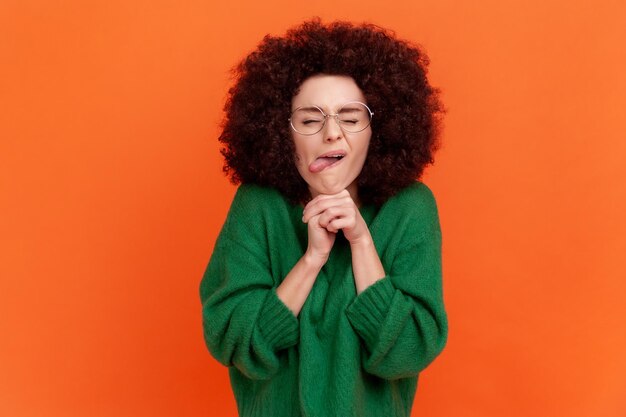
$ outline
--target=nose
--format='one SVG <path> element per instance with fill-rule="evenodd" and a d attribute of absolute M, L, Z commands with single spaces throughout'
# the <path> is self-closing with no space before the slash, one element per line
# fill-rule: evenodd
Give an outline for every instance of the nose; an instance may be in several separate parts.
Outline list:
<path fill-rule="evenodd" d="M 325 129 L 324 133 L 325 141 L 334 141 L 339 139 L 343 137 L 343 132 L 339 123 L 336 116 L 332 115 L 328 115 L 324 128 Z"/>

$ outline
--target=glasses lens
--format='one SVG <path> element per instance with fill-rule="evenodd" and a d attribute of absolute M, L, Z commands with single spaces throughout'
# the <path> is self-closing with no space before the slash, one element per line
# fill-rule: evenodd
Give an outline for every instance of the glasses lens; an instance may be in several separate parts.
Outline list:
<path fill-rule="evenodd" d="M 346 132 L 353 133 L 361 132 L 369 126 L 371 122 L 372 114 L 369 109 L 365 104 L 358 102 L 350 102 L 342 106 L 339 110 L 336 115 L 332 115 Z M 295 110 L 291 116 L 291 124 L 295 131 L 304 135 L 312 135 L 321 131 L 324 126 L 326 119 L 326 115 L 318 107 L 303 107 Z"/>
<path fill-rule="evenodd" d="M 311 135 L 320 131 L 324 125 L 325 117 L 321 110 L 314 107 L 307 108 L 300 108 L 293 112 L 291 119 L 291 123 L 294 129 L 299 133 L 306 135 Z"/>
<path fill-rule="evenodd" d="M 362 103 L 354 102 L 345 104 L 338 112 L 338 120 L 345 131 L 353 133 L 359 132 L 367 128 L 371 121 L 371 111 Z"/>

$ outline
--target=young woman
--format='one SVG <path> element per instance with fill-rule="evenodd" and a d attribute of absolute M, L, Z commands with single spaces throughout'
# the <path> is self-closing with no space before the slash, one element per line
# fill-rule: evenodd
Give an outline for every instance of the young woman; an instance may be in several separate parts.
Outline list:
<path fill-rule="evenodd" d="M 436 202 L 430 189 L 418 180 L 438 147 L 438 123 L 442 111 L 437 92 L 426 80 L 427 56 L 418 48 L 375 26 L 337 22 L 326 26 L 315 19 L 289 31 L 284 37 L 266 36 L 258 48 L 239 64 L 225 109 L 226 117 L 220 140 L 224 145 L 225 171 L 239 186 L 200 286 L 205 341 L 214 358 L 229 367 L 231 382 L 241 417 L 332 416 L 389 417 L 410 415 L 419 373 L 442 351 L 447 339 L 447 323 L 442 294 L 441 234 Z"/>

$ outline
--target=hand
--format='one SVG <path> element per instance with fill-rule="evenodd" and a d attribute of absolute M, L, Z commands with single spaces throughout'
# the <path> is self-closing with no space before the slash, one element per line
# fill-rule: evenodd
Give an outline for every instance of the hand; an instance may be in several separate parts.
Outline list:
<path fill-rule="evenodd" d="M 362 240 L 371 239 L 368 228 L 357 207 L 352 198 L 347 190 L 344 190 L 339 193 L 332 195 L 326 195 L 320 194 L 308 203 L 305 207 L 303 215 L 303 222 L 308 223 L 315 218 L 317 226 L 330 233 L 336 233 L 341 229 L 350 244 L 355 244 Z"/>
<path fill-rule="evenodd" d="M 325 264 L 328 258 L 335 241 L 336 236 L 335 233 L 330 232 L 324 227 L 319 224 L 320 214 L 312 217 L 307 217 L 308 229 L 308 244 L 307 253 L 314 262 L 315 263 L 321 263 L 321 265 Z"/>

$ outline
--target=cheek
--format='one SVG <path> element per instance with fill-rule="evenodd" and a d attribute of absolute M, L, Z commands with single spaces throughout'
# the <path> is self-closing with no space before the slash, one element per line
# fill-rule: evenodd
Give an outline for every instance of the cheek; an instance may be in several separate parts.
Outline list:
<path fill-rule="evenodd" d="M 306 160 L 305 155 L 302 151 L 297 145 L 294 150 L 294 163 L 297 169 L 300 174 L 300 176 L 304 178 L 307 172 Z"/>
<path fill-rule="evenodd" d="M 310 153 L 305 144 L 301 143 L 298 141 L 294 141 L 294 145 L 295 159 L 297 165 L 304 165 L 306 162 Z"/>
<path fill-rule="evenodd" d="M 305 165 L 301 156 L 300 156 L 296 153 L 294 160 L 296 167 L 301 176 L 303 176 L 304 172 L 304 165 Z"/>
<path fill-rule="evenodd" d="M 360 144 L 358 151 L 359 155 L 358 159 L 362 162 L 364 162 L 367 156 L 370 142 L 370 137 L 366 137 Z"/>

